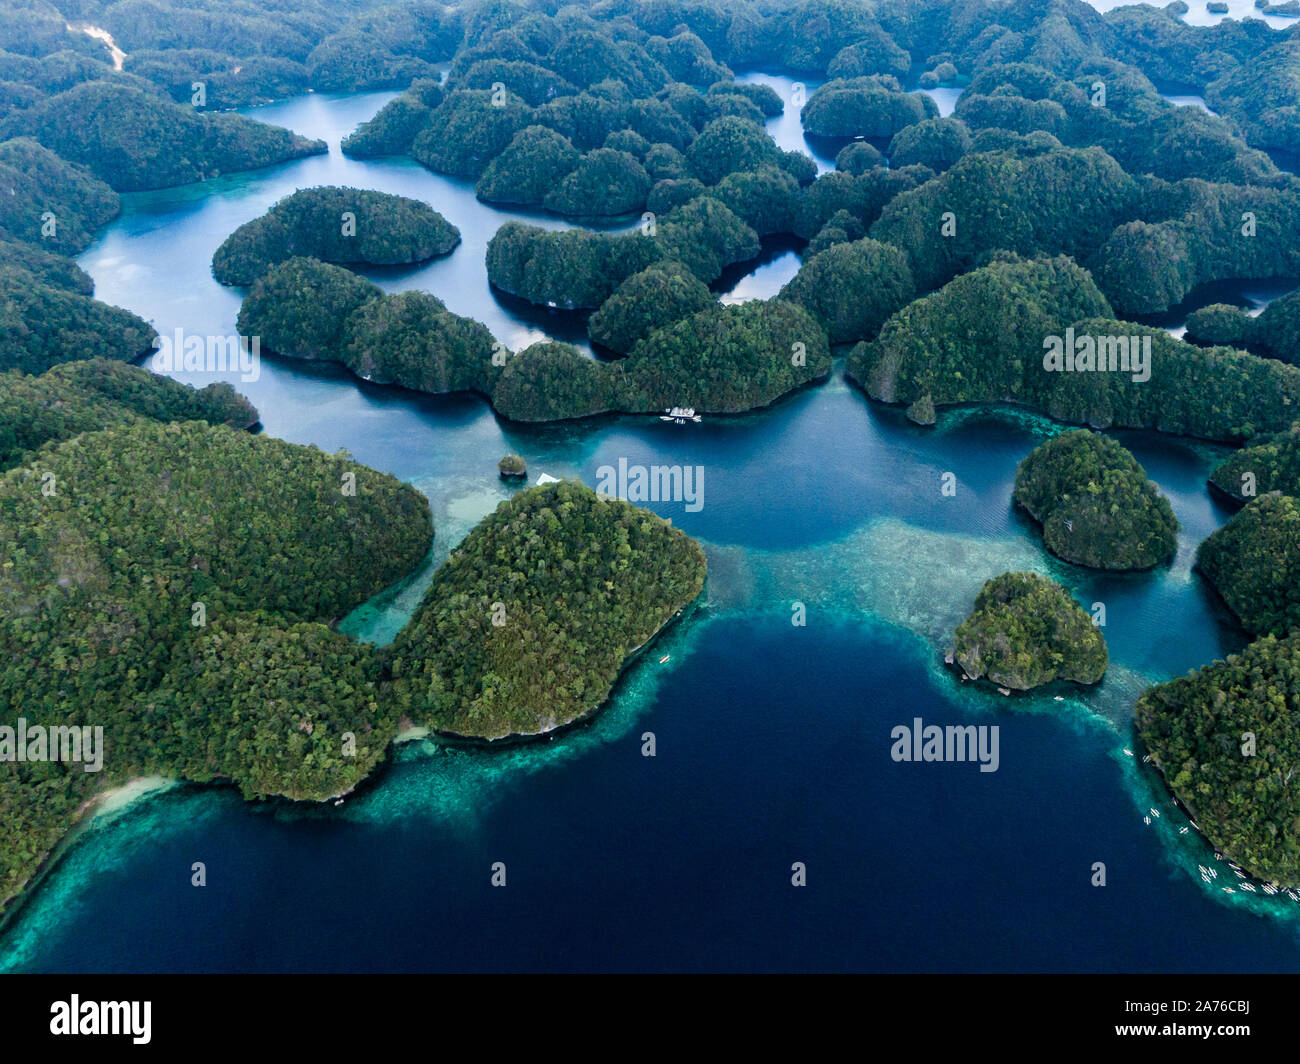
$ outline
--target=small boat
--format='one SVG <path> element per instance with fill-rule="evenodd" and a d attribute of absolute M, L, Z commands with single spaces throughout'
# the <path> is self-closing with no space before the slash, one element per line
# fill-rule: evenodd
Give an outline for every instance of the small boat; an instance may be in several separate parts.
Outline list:
<path fill-rule="evenodd" d="M 660 664 L 664 664 L 670 660 L 670 654 L 666 654 L 658 660 Z"/>
<path fill-rule="evenodd" d="M 1009 696 L 1011 693 L 1010 689 L 1005 687 L 998 687 L 998 691 L 1001 695 L 1005 696 Z"/>
<path fill-rule="evenodd" d="M 1286 892 L 1289 897 L 1294 901 L 1300 902 L 1300 894 L 1297 894 L 1293 889 L 1288 889 Z"/>
<path fill-rule="evenodd" d="M 1150 810 L 1151 815 L 1157 818 L 1159 818 L 1161 814 L 1153 806 Z"/>
<path fill-rule="evenodd" d="M 1277 893 L 1277 889 L 1270 884 L 1265 884 L 1262 889 L 1266 894 L 1270 895 L 1274 895 Z"/>
<path fill-rule="evenodd" d="M 1123 753 L 1130 757 L 1134 756 L 1132 751 L 1128 748 L 1124 748 Z"/>
<path fill-rule="evenodd" d="M 1230 887 L 1223 887 L 1222 889 L 1224 893 L 1232 894 L 1236 893 L 1234 889 Z"/>
<path fill-rule="evenodd" d="M 333 803 L 336 807 L 344 804 L 344 798 L 339 798 Z"/>
<path fill-rule="evenodd" d="M 1143 763 L 1150 763 L 1152 757 L 1148 754 L 1149 755 L 1144 755 L 1143 760 L 1142 758 Z"/>
<path fill-rule="evenodd" d="M 1245 880 L 1246 876 L 1244 872 L 1238 869 L 1234 869 L 1234 874 L 1240 879 Z"/>
<path fill-rule="evenodd" d="M 1055 702 L 1061 702 L 1065 700 L 1063 696 L 1058 695 L 1053 697 Z"/>
<path fill-rule="evenodd" d="M 1179 830 L 1179 835 L 1188 833 L 1189 828 L 1185 826 Z"/>
<path fill-rule="evenodd" d="M 665 410 L 660 416 L 661 421 L 685 424 L 688 420 L 698 424 L 702 419 L 700 415 L 696 414 L 694 408 L 676 406 Z"/>
<path fill-rule="evenodd" d="M 1244 882 L 1240 885 L 1243 890 L 1246 890 L 1252 893 L 1256 893 L 1257 892 L 1255 887 L 1252 883 Z"/>
<path fill-rule="evenodd" d="M 1152 822 L 1150 816 L 1144 816 L 1144 823 L 1149 826 Z"/>

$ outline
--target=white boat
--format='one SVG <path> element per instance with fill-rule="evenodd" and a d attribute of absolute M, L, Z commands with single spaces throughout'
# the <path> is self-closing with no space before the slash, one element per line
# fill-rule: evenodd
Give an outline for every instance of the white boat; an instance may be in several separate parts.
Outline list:
<path fill-rule="evenodd" d="M 676 406 L 666 410 L 660 416 L 661 421 L 683 424 L 689 421 L 700 423 L 703 418 L 695 412 L 694 408 Z"/>
<path fill-rule="evenodd" d="M 1222 887 L 1223 892 L 1230 894 L 1234 894 L 1235 890 L 1230 887 Z"/>
<path fill-rule="evenodd" d="M 1184 827 L 1180 829 L 1180 836 L 1181 834 L 1185 834 L 1189 831 L 1188 827 L 1184 826 Z"/>
<path fill-rule="evenodd" d="M 1276 888 L 1268 884 L 1265 884 L 1262 889 L 1266 894 L 1271 895 L 1275 895 L 1277 892 Z"/>
<path fill-rule="evenodd" d="M 1144 816 L 1144 823 L 1149 826 L 1152 822 L 1150 816 Z"/>
<path fill-rule="evenodd" d="M 1246 882 L 1241 883 L 1241 889 L 1254 893 L 1256 893 L 1256 889 L 1254 885 Z"/>
<path fill-rule="evenodd" d="M 1245 880 L 1246 876 L 1244 872 L 1238 869 L 1234 869 L 1234 874 L 1240 879 Z"/>
<path fill-rule="evenodd" d="M 1150 814 L 1157 818 L 1161 817 L 1160 814 L 1154 807 L 1150 809 Z"/>
<path fill-rule="evenodd" d="M 1124 748 L 1123 752 L 1130 757 L 1134 756 L 1132 751 L 1128 748 Z"/>

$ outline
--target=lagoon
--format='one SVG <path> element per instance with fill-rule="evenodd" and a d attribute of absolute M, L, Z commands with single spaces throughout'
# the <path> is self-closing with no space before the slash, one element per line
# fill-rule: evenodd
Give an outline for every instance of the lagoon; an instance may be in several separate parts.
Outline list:
<path fill-rule="evenodd" d="M 1150 574 L 1091 574 L 1054 560 L 1009 498 L 1017 461 L 1061 425 L 1014 408 L 947 410 L 929 431 L 868 400 L 839 374 L 764 411 L 679 426 L 633 415 L 530 428 L 500 421 L 478 396 L 427 396 L 361 382 L 340 368 L 264 358 L 257 381 L 229 380 L 259 408 L 266 434 L 352 455 L 413 484 L 430 498 L 437 530 L 434 551 L 423 570 L 353 613 L 342 626 L 354 636 L 385 642 L 407 620 L 437 562 L 511 490 L 495 473 L 502 453 L 522 454 L 532 475 L 576 476 L 592 487 L 604 465 L 701 467 L 709 490 L 698 511 L 670 498 L 647 505 L 705 543 L 711 568 L 704 609 L 676 628 L 628 670 L 607 707 L 589 722 L 541 742 L 488 749 L 417 738 L 342 806 L 243 801 L 230 788 L 186 786 L 156 789 L 97 816 L 0 932 L 0 969 L 36 971 L 929 970 L 1300 970 L 1300 904 L 1206 889 L 1195 868 L 1214 859 L 1137 757 L 1130 712 L 1140 690 L 1239 648 L 1245 639 L 1191 567 L 1196 544 L 1229 517 L 1204 482 L 1223 447 L 1144 433 L 1117 433 L 1168 496 L 1182 525 L 1175 562 Z M 544 336 L 582 341 L 583 317 L 540 311 L 491 291 L 482 258 L 488 238 L 515 213 L 477 203 L 471 184 L 434 175 L 408 160 L 347 160 L 337 142 L 392 96 L 380 93 L 349 97 L 311 96 L 247 112 L 330 142 L 330 154 L 187 188 L 130 196 L 124 212 L 80 259 L 102 298 L 143 314 L 163 333 L 232 334 L 241 295 L 210 277 L 211 254 L 231 231 L 295 189 L 330 182 L 423 198 L 460 228 L 465 241 L 442 261 L 369 275 L 388 290 L 427 289 L 516 349 Z M 1066 583 L 1082 604 L 1106 603 L 1112 668 L 1096 690 L 1056 689 L 1010 698 L 961 682 L 941 664 L 944 645 L 984 579 L 1011 568 L 1040 570 Z M 930 724 L 1000 728 L 999 769 L 891 760 L 891 731 L 920 717 Z M 794 248 L 765 248 L 772 257 L 722 285 L 729 298 L 772 295 L 798 261 Z M 191 863 L 205 861 L 208 886 L 191 887 Z M 508 865 L 508 887 L 490 885 L 495 861 Z M 1090 885 L 1095 861 L 1108 865 L 1108 887 Z M 939 492 L 944 473 L 956 475 L 956 496 Z M 1168 811 L 1151 827 L 1142 818 L 1152 804 Z M 655 733 L 656 757 L 642 756 L 644 733 Z M 806 887 L 792 884 L 794 863 L 805 864 Z"/>

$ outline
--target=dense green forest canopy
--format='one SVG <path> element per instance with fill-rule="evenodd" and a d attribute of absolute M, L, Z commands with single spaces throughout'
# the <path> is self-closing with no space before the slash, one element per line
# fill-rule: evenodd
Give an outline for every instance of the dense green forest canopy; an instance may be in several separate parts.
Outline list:
<path fill-rule="evenodd" d="M 1188 317 L 1185 338 L 1190 342 L 1216 346 L 1223 345 L 1246 349 L 1263 356 L 1276 358 L 1292 364 L 1300 363 L 1300 291 L 1292 291 L 1268 304 L 1259 314 L 1252 316 L 1234 305 L 1214 304 L 1197 310 Z"/>
<path fill-rule="evenodd" d="M 389 295 L 345 269 L 300 256 L 273 267 L 251 289 L 237 318 L 240 333 L 260 336 L 266 349 L 290 357 L 338 361 L 365 379 L 427 392 L 474 391 L 488 397 L 500 414 L 518 421 L 545 421 L 584 417 L 610 411 L 653 412 L 679 404 L 711 412 L 737 412 L 769 405 L 788 392 L 828 374 L 832 365 L 826 334 L 817 320 L 798 304 L 780 298 L 723 306 L 679 260 L 660 260 L 633 275 L 592 315 L 593 338 L 628 356 L 621 363 L 601 364 L 566 344 L 543 342 L 513 355 L 478 322 L 453 314 L 433 295 L 419 291 Z"/>
<path fill-rule="evenodd" d="M 1269 634 L 1282 635 L 1300 626 L 1300 511 L 1295 498 L 1271 491 L 1252 500 L 1225 525 L 1201 543 L 1197 556 L 1197 568 L 1203 573 L 1247 631 L 1254 635 Z"/>
<path fill-rule="evenodd" d="M 183 107 L 135 88 L 98 81 L 84 83 L 0 121 L 0 137 L 30 136 L 67 161 L 81 166 L 116 191 L 136 191 L 184 184 L 231 172 L 259 168 L 327 150 L 323 142 L 303 138 L 286 130 L 232 114 L 209 114 Z"/>
<path fill-rule="evenodd" d="M 571 485 L 520 494 L 445 571 L 393 657 L 346 640 L 324 623 L 418 562 L 428 543 L 427 509 L 416 492 L 346 460 L 238 434 L 257 414 L 224 385 L 196 392 L 126 365 L 153 341 L 147 322 L 93 300 L 90 280 L 71 260 L 119 210 L 117 195 L 293 160 L 326 146 L 224 111 L 310 91 L 399 93 L 342 143 L 350 156 L 407 155 L 438 172 L 475 181 L 479 199 L 581 217 L 647 214 L 624 236 L 505 224 L 487 248 L 491 283 L 538 305 L 590 309 L 590 337 L 623 359 L 606 364 L 549 341 L 511 355 L 479 324 L 451 313 L 432 292 L 392 296 L 333 262 L 414 262 L 453 237 L 415 207 L 398 208 L 360 259 L 342 250 L 341 203 L 251 222 L 217 257 L 248 285 L 239 328 L 285 356 L 338 360 L 360 376 L 428 391 L 477 390 L 509 419 L 540 421 L 687 404 L 709 411 L 751 410 L 830 372 L 830 342 L 858 340 L 846 369 L 869 393 L 928 423 L 946 403 L 1015 401 L 1071 423 L 1141 427 L 1246 443 L 1210 479 L 1249 505 L 1201 548 L 1199 565 L 1251 632 L 1286 632 L 1294 623 L 1297 372 L 1298 299 L 1285 297 L 1255 319 L 1222 305 L 1192 315 L 1188 344 L 1118 317 L 1163 313 L 1211 281 L 1300 277 L 1300 179 L 1275 165 L 1300 141 L 1300 38 L 1249 19 L 1190 27 L 1173 7 L 1123 6 L 1102 15 L 1080 0 L 614 0 L 586 9 L 507 0 L 258 0 L 24 0 L 0 10 L 0 287 L 1 370 L 0 474 L 0 525 L 29 563 L 0 569 L 0 694 L 22 710 L 64 712 L 59 692 L 84 693 L 113 725 L 114 770 L 236 780 L 245 793 L 317 798 L 351 788 L 381 756 L 401 717 L 468 734 L 534 733 L 584 715 L 603 699 L 627 654 L 698 592 L 704 564 L 693 543 L 649 516 Z M 1138 713 L 1148 744 L 1212 836 L 1256 872 L 1295 877 L 1294 735 L 1275 724 L 1294 672 L 1294 644 L 1264 638 L 1241 657 L 1149 693 Z M 1023 494 L 1061 556 L 1139 562 L 1172 550 L 1174 518 L 1134 461 L 1088 434 L 1066 434 L 1025 460 Z M 958 636 L 961 663 L 1010 686 L 1101 676 L 1105 644 L 1064 590 L 1025 573 L 992 580 Z M 13 893 L 103 780 L 30 765 L 0 783 L 0 897 Z M 807 155 L 778 148 L 763 126 L 790 102 L 733 72 L 779 69 L 821 84 L 800 112 L 809 134 L 854 138 L 825 175 Z M 705 287 L 783 233 L 808 241 L 803 266 L 778 299 L 721 307 Z M 1043 341 L 1068 332 L 1151 344 L 1150 375 L 1045 371 Z M 175 530 L 152 502 L 128 515 L 109 489 L 124 467 L 129 484 L 214 520 Z M 1243 715 L 1273 730 L 1267 759 L 1223 758 L 1225 721 Z M 1218 115 L 1164 101 L 1152 80 L 1192 84 Z M 965 87 L 954 116 L 942 119 L 916 80 Z M 312 491 L 351 469 L 371 490 L 348 503 Z M 105 26 L 125 53 L 121 71 L 104 45 L 68 22 Z M 193 538 L 214 529 L 248 550 L 233 560 Z M 54 472 L 62 498 L 52 506 L 39 495 L 39 472 Z M 187 607 L 201 593 L 211 610 L 205 628 L 191 627 Z M 190 464 L 160 469 L 153 452 L 166 444 Z M 336 754 L 344 730 L 361 737 L 355 759 Z M 349 195 L 391 208 L 382 193 L 316 189 Z M 1068 520 L 1089 542 L 1049 531 Z M 500 629 L 481 606 L 507 604 Z"/>
<path fill-rule="evenodd" d="M 947 170 L 972 148 L 972 138 L 964 122 L 955 118 L 932 118 L 903 128 L 891 139 L 888 150 L 891 167 L 924 165 L 938 174 Z M 865 146 L 868 142 L 859 142 L 849 147 Z M 837 169 L 843 169 L 840 164 L 840 156 L 836 156 Z"/>
<path fill-rule="evenodd" d="M 1136 726 L 1154 761 L 1214 847 L 1232 856 L 1252 877 L 1300 885 L 1300 796 L 1294 782 L 1300 760 L 1300 718 L 1294 708 L 1300 701 L 1300 633 L 1281 638 L 1265 636 L 1224 661 L 1212 663 L 1185 677 L 1152 687 L 1137 701 Z M 1250 755 L 1245 754 L 1245 734 L 1256 737 Z"/>
<path fill-rule="evenodd" d="M 977 596 L 972 614 L 955 630 L 954 656 L 968 677 L 981 678 L 1014 690 L 1027 690 L 1059 679 L 1092 685 L 1102 678 L 1109 660 L 1102 633 L 1067 590 L 1046 577 L 1027 572 L 1007 572 L 986 582 Z"/>
<path fill-rule="evenodd" d="M 915 288 L 906 256 L 898 248 L 867 238 L 836 244 L 806 259 L 796 276 L 781 290 L 781 297 L 802 305 L 824 328 L 832 343 L 873 339 L 886 319 L 913 300 Z"/>
<path fill-rule="evenodd" d="M 438 571 L 416 614 L 385 655 L 393 672 L 396 710 L 416 723 L 456 734 L 488 738 L 544 733 L 581 718 L 605 700 L 625 661 L 702 592 L 706 566 L 703 552 L 695 542 L 661 518 L 618 499 L 602 497 L 576 481 L 563 481 L 518 492 L 475 528 Z"/>
<path fill-rule="evenodd" d="M 229 285 L 251 285 L 271 266 L 296 256 L 308 256 L 332 263 L 376 265 L 410 264 L 448 253 L 460 242 L 460 231 L 426 203 L 410 198 L 376 191 L 330 186 L 301 189 L 274 204 L 266 214 L 241 226 L 224 241 L 213 256 L 213 272 L 219 282 Z"/>
<path fill-rule="evenodd" d="M 416 137 L 429 122 L 432 110 L 439 106 L 445 98 L 445 92 L 439 83 L 432 79 L 415 79 L 407 90 L 384 105 L 375 115 L 342 140 L 341 149 L 344 154 L 360 158 L 408 154 Z"/>
<path fill-rule="evenodd" d="M 1143 314 L 1158 313 L 1184 300 L 1198 284 L 1237 279 L 1290 278 L 1300 276 L 1300 248 L 1293 235 L 1300 230 L 1300 192 L 1210 183 L 1194 177 L 1174 183 L 1148 182 L 1143 198 L 1142 219 L 1119 225 L 1087 264 L 1120 313 Z"/>
<path fill-rule="evenodd" d="M 911 303 L 885 323 L 877 340 L 860 344 L 850 353 L 846 369 L 874 399 L 906 404 L 914 421 L 931 422 L 937 407 L 966 402 L 1011 402 L 1033 407 L 1059 420 L 1100 427 L 1143 428 L 1233 442 L 1289 428 L 1300 405 L 1300 369 L 1226 348 L 1203 349 L 1175 339 L 1162 329 L 1115 320 L 1104 310 L 1105 300 L 1086 272 L 1067 258 L 1019 260 L 1012 255 L 959 276 L 937 292 Z M 1062 348 L 1067 337 L 1106 355 L 1107 369 L 1068 371 L 1050 370 L 1045 363 L 1053 336 Z M 1117 355 L 1121 338 L 1147 362 L 1145 373 L 1109 370 L 1110 354 Z"/>
<path fill-rule="evenodd" d="M 349 788 L 382 754 L 393 728 L 378 711 L 371 654 L 324 626 L 415 567 L 427 551 L 433 533 L 426 500 L 406 484 L 335 455 L 194 421 L 171 423 L 140 418 L 47 445 L 33 461 L 0 475 L 0 538 L 12 547 L 0 570 L 0 701 L 32 724 L 79 726 L 93 721 L 105 728 L 104 774 L 99 777 L 53 762 L 27 764 L 0 777 L 4 845 L 0 847 L 0 896 L 7 897 L 27 878 L 95 789 L 144 774 L 235 780 L 249 793 L 322 798 Z M 345 731 L 357 736 L 355 760 L 341 744 Z"/>
<path fill-rule="evenodd" d="M 5 193 L 0 199 L 0 230 L 13 239 L 38 244 L 47 252 L 75 254 L 84 250 L 93 238 L 95 230 L 110 222 L 120 212 L 119 198 L 113 190 L 82 167 L 71 164 L 30 138 L 20 137 L 0 142 L 0 187 Z"/>
<path fill-rule="evenodd" d="M 341 360 L 358 376 L 381 383 L 393 383 L 417 390 L 435 393 L 474 389 L 489 391 L 497 370 L 492 360 L 496 345 L 489 330 L 477 321 L 451 313 L 438 298 L 426 292 L 409 291 L 366 301 L 345 322 L 346 337 Z"/>
<path fill-rule="evenodd" d="M 542 125 L 530 125 L 515 133 L 507 147 L 491 161 L 476 183 L 476 196 L 485 202 L 504 204 L 541 205 L 578 166 L 584 156 L 561 134 Z"/>
<path fill-rule="evenodd" d="M 571 308 L 578 307 L 594 308 L 603 303 L 624 280 L 663 257 L 663 249 L 657 239 L 641 234 L 621 236 L 576 229 L 555 232 L 513 220 L 504 224 L 490 240 L 487 250 L 487 269 L 490 282 L 502 290 L 538 304 Z"/>
<path fill-rule="evenodd" d="M 17 465 L 43 444 L 145 418 L 157 421 L 201 421 L 244 429 L 258 423 L 258 412 L 227 383 L 212 383 L 198 390 L 142 368 L 106 359 L 65 362 L 35 377 L 14 370 L 0 376 L 0 470 Z"/>
<path fill-rule="evenodd" d="M 1099 149 L 1062 149 L 1027 157 L 1004 151 L 967 153 L 940 176 L 892 198 L 870 230 L 871 237 L 904 249 L 920 289 L 936 288 L 974 265 L 994 247 L 1024 254 L 1066 254 L 1081 260 L 1103 245 L 1117 225 L 1135 215 L 1139 188 L 1111 157 Z"/>
<path fill-rule="evenodd" d="M 94 288 L 92 279 L 72 259 L 20 240 L 0 240 L 0 270 L 16 269 L 30 274 L 36 282 L 58 289 L 85 296 L 93 296 Z"/>
<path fill-rule="evenodd" d="M 502 415 L 519 422 L 539 422 L 587 417 L 616 410 L 618 406 L 617 386 L 620 370 L 587 357 L 569 344 L 543 341 L 534 344 L 509 358 L 491 392 L 493 407 Z"/>
<path fill-rule="evenodd" d="M 593 341 L 620 355 L 627 355 L 637 342 L 656 329 L 673 323 L 711 306 L 716 301 L 707 286 L 680 263 L 669 261 L 656 263 L 626 279 L 592 315 L 588 323 L 588 332 Z"/>
<path fill-rule="evenodd" d="M 1209 479 L 1210 483 L 1229 496 L 1243 502 L 1262 494 L 1277 491 L 1300 499 L 1300 424 L 1294 424 L 1287 431 L 1263 435 L 1250 441 L 1248 445 L 1228 457 L 1213 470 Z"/>
<path fill-rule="evenodd" d="M 595 218 L 621 215 L 640 211 L 645 205 L 651 185 L 651 178 L 635 155 L 605 146 L 583 155 L 576 164 L 543 198 L 544 205 L 556 213 L 569 216 Z"/>
<path fill-rule="evenodd" d="M 344 349 L 353 337 L 346 326 L 352 314 L 368 301 L 383 298 L 382 289 L 349 270 L 308 257 L 295 257 L 273 266 L 254 283 L 241 305 L 236 327 L 240 335 L 259 336 L 264 349 L 284 356 L 313 360 L 342 361 Z"/>
<path fill-rule="evenodd" d="M 1172 559 L 1177 549 L 1178 522 L 1169 503 L 1130 452 L 1113 438 L 1085 430 L 1063 432 L 1035 448 L 1018 466 L 1012 499 L 1042 525 L 1045 546 L 1054 554 L 1070 562 L 1098 569 L 1115 570 L 1147 569 Z"/>
<path fill-rule="evenodd" d="M 39 279 L 26 269 L 16 266 L 0 266 L 0 333 L 6 340 L 0 351 L 0 371 L 15 370 L 36 374 L 65 361 L 98 357 L 130 361 L 150 351 L 157 336 L 151 325 L 131 312 L 104 303 L 71 289 Z"/>
<path fill-rule="evenodd" d="M 875 399 L 912 404 L 927 398 L 937 405 L 978 400 L 1027 400 L 1026 385 L 1041 376 L 1042 338 L 1064 328 L 1062 323 L 1109 313 L 1109 305 L 1086 271 L 1067 258 L 1029 260 L 1010 255 L 957 277 L 938 291 L 918 300 L 889 317 L 875 342 L 859 344 L 850 354 L 846 369 Z"/>
<path fill-rule="evenodd" d="M 238 328 L 243 335 L 259 335 L 267 350 L 289 357 L 340 362 L 364 379 L 432 393 L 469 390 L 490 394 L 499 368 L 492 362 L 497 346 L 486 326 L 450 312 L 438 298 L 420 290 L 386 295 L 378 287 L 343 268 L 299 256 L 272 267 L 250 290 L 239 311 Z"/>
<path fill-rule="evenodd" d="M 652 333 L 634 347 L 627 361 L 613 368 L 623 370 L 619 401 L 622 409 L 653 411 L 684 405 L 706 412 L 738 412 L 768 405 L 784 394 L 830 373 L 831 359 L 827 338 L 820 324 L 800 306 L 780 298 L 729 305 L 716 304 Z"/>
<path fill-rule="evenodd" d="M 937 105 L 924 93 L 904 93 L 896 79 L 888 75 L 832 79 L 814 92 L 801 112 L 801 121 L 806 132 L 819 136 L 889 139 L 906 127 L 939 116 Z"/>

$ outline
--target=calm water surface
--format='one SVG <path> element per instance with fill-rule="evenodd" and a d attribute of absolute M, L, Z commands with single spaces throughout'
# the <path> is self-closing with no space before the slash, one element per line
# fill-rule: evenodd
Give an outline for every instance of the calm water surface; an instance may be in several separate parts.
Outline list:
<path fill-rule="evenodd" d="M 430 397 L 363 383 L 339 369 L 264 358 L 259 380 L 233 383 L 259 407 L 267 434 L 336 451 L 411 482 L 430 498 L 438 531 L 432 565 L 508 494 L 494 470 L 502 453 L 520 452 L 532 470 L 594 482 L 603 463 L 700 465 L 705 505 L 695 514 L 672 502 L 652 507 L 706 544 L 711 562 L 706 607 L 627 671 L 611 702 L 593 721 L 546 742 L 481 751 L 426 741 L 404 744 L 376 779 L 338 808 L 243 802 L 228 788 L 173 787 L 99 818 L 81 836 L 0 935 L 0 968 L 24 970 L 495 970 L 499 969 L 1300 970 L 1300 906 L 1205 890 L 1194 867 L 1214 858 L 1135 757 L 1131 703 L 1147 683 L 1178 675 L 1242 645 L 1243 639 L 1190 568 L 1196 544 L 1229 516 L 1207 493 L 1205 478 L 1223 448 L 1141 433 L 1120 434 L 1171 500 L 1182 525 L 1179 556 L 1168 568 L 1135 576 L 1088 574 L 1052 560 L 1009 499 L 1017 461 L 1061 426 L 1017 410 L 952 410 L 925 431 L 834 378 L 759 413 L 680 427 L 636 416 L 531 428 L 502 423 L 476 396 Z M 215 284 L 208 263 L 227 234 L 296 188 L 331 182 L 426 199 L 461 229 L 464 243 L 444 260 L 375 277 L 388 290 L 427 289 L 514 348 L 545 336 L 582 339 L 583 322 L 507 302 L 490 291 L 482 260 L 487 239 L 512 214 L 477 203 L 471 185 L 437 176 L 406 160 L 347 161 L 336 144 L 391 95 L 310 96 L 253 113 L 330 142 L 331 154 L 194 188 L 129 197 L 126 212 L 81 259 L 102 298 L 145 315 L 163 332 L 232 333 L 241 293 Z M 1007 699 L 959 681 L 942 667 L 942 651 L 984 579 L 1011 568 L 1041 570 L 1068 584 L 1082 604 L 1105 603 L 1112 665 L 1103 684 Z M 1000 726 L 1000 769 L 981 774 L 973 764 L 894 764 L 889 731 L 915 719 Z M 428 567 L 348 617 L 345 631 L 384 642 L 410 617 L 431 572 Z M 797 269 L 797 249 L 771 244 L 757 266 L 714 287 L 728 300 L 771 296 Z M 190 887 L 191 863 L 207 864 L 208 887 Z M 494 861 L 508 865 L 508 887 L 489 886 Z M 1093 862 L 1106 862 L 1109 886 L 1090 886 Z M 808 886 L 791 886 L 792 863 L 805 862 Z M 656 733 L 657 757 L 640 756 L 644 732 Z M 957 496 L 940 495 L 943 473 L 956 474 Z M 795 603 L 804 604 L 807 626 L 790 624 Z M 1148 828 L 1142 818 L 1153 804 L 1166 814 Z"/>

